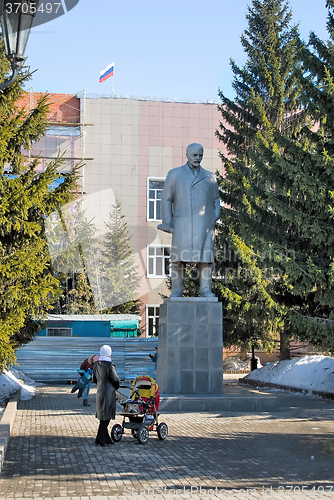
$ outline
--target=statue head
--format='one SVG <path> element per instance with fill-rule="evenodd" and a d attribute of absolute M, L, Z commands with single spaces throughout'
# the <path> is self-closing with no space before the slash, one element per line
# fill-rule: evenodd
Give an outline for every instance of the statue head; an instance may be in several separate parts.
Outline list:
<path fill-rule="evenodd" d="M 204 150 L 201 144 L 193 143 L 189 145 L 188 146 L 186 152 L 187 160 L 188 158 L 188 164 L 193 168 L 199 168 L 203 157 Z"/>

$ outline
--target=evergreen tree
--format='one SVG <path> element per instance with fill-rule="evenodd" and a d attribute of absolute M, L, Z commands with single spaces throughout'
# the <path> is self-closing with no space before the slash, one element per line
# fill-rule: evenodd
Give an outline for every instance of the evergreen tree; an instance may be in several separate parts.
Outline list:
<path fill-rule="evenodd" d="M 62 296 L 57 305 L 60 309 L 60 314 L 95 314 L 98 312 L 94 301 L 94 297 L 91 289 L 89 281 L 85 272 L 85 268 L 83 263 L 82 270 L 79 274 L 78 272 L 72 274 L 72 276 L 66 276 L 64 281 L 61 281 L 63 292 Z"/>
<path fill-rule="evenodd" d="M 268 123 L 264 130 L 257 133 L 257 154 L 260 173 L 266 171 L 266 178 L 271 185 L 276 185 L 274 190 L 268 190 L 266 202 L 268 213 L 266 223 L 276 227 L 275 245 L 279 252 L 288 249 L 291 258 L 282 260 L 280 264 L 284 275 L 284 294 L 290 301 L 289 318 L 290 328 L 299 338 L 333 351 L 334 347 L 334 219 L 333 201 L 334 197 L 334 119 L 333 115 L 334 93 L 334 0 L 328 0 L 326 4 L 328 8 L 328 24 L 329 40 L 323 42 L 312 32 L 308 47 L 301 45 L 299 55 L 303 65 L 297 74 L 302 88 L 301 96 L 303 114 L 312 117 L 304 125 L 291 136 L 283 129 Z M 267 231 L 267 240 L 272 238 L 271 232 Z"/>
<path fill-rule="evenodd" d="M 78 199 L 62 207 L 61 211 L 55 212 L 46 220 L 46 233 L 53 269 L 60 283 L 62 292 L 54 307 L 56 312 L 60 314 L 93 314 L 97 312 L 97 305 L 94 301 L 94 298 L 90 283 L 91 274 L 95 275 L 91 268 L 95 265 L 96 243 L 94 238 L 96 231 L 95 226 L 86 219 L 81 200 Z"/>
<path fill-rule="evenodd" d="M 28 78 L 27 74 L 21 73 L 13 85 L 6 88 L 0 95 L 0 370 L 15 362 L 15 351 L 19 346 L 32 340 L 38 328 L 37 320 L 42 318 L 59 292 L 58 280 L 53 276 L 44 230 L 45 218 L 51 213 L 72 198 L 76 183 L 76 170 L 66 176 L 63 183 L 53 190 L 49 189 L 52 183 L 58 177 L 59 159 L 50 162 L 44 173 L 36 173 L 37 160 L 30 161 L 22 154 L 22 148 L 29 150 L 33 142 L 38 141 L 47 129 L 47 96 L 43 96 L 34 110 L 18 109 L 16 103 L 23 93 L 22 86 Z M 2 55 L 0 69 L 6 72 L 7 66 Z M 0 79 L 5 80 L 3 72 Z"/>
<path fill-rule="evenodd" d="M 138 290 L 140 279 L 137 266 L 135 264 L 130 244 L 130 237 L 127 225 L 121 210 L 121 203 L 116 196 L 116 201 L 108 221 L 104 223 L 106 230 L 104 240 L 101 247 L 101 258 L 99 278 L 99 288 L 103 313 L 120 313 L 139 314 L 140 303 L 137 298 Z"/>
<path fill-rule="evenodd" d="M 304 119 L 304 114 L 295 112 L 299 107 L 299 86 L 293 71 L 297 64 L 296 53 L 298 30 L 296 26 L 290 27 L 291 15 L 288 3 L 282 0 L 253 0 L 247 14 L 248 27 L 240 39 L 247 57 L 244 67 L 240 69 L 232 59 L 231 64 L 234 75 L 233 85 L 236 95 L 235 100 L 230 100 L 220 91 L 221 104 L 219 108 L 223 118 L 217 136 L 225 145 L 225 150 L 220 153 L 226 170 L 225 177 L 220 177 L 221 195 L 224 204 L 221 215 L 222 224 L 218 228 L 216 269 L 215 292 L 223 302 L 224 314 L 224 344 L 247 343 L 260 340 L 267 349 L 273 348 L 277 334 L 286 331 L 287 326 L 285 320 L 289 307 L 282 298 L 281 290 L 284 285 L 284 280 L 279 263 L 286 255 L 284 245 L 280 245 L 277 253 L 276 244 L 278 227 L 269 202 L 270 193 L 277 193 L 279 188 L 271 176 L 271 165 L 259 162 L 257 155 L 258 134 L 263 130 L 263 137 L 270 133 L 270 126 L 292 133 Z M 287 131 L 287 116 L 291 117 Z"/>

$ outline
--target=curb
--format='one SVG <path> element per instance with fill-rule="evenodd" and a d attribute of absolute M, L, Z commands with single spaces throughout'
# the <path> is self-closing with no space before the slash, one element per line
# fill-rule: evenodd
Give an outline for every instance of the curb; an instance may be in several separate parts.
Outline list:
<path fill-rule="evenodd" d="M 272 412 L 277 410 L 277 397 L 270 395 L 233 395 L 229 394 L 225 395 L 211 394 L 208 396 L 203 396 L 199 394 L 192 395 L 186 394 L 171 395 L 161 394 L 159 409 L 163 412 L 170 413 L 183 413 L 230 412 Z"/>
<path fill-rule="evenodd" d="M 20 389 L 16 393 L 11 396 L 8 402 L 4 412 L 0 421 L 0 475 L 2 468 L 6 451 L 9 441 L 12 428 L 15 420 L 17 408 L 17 403 L 20 397 Z"/>
<path fill-rule="evenodd" d="M 223 375 L 226 374 L 248 374 L 250 373 L 250 369 L 233 370 L 224 370 L 223 368 Z"/>
<path fill-rule="evenodd" d="M 279 389 L 294 392 L 305 394 L 310 394 L 320 396 L 325 399 L 334 400 L 334 393 L 330 393 L 321 391 L 314 390 L 310 390 L 299 388 L 288 386 L 277 384 L 271 382 L 267 382 L 252 380 L 245 380 L 244 378 L 240 378 L 238 382 L 242 385 L 248 385 L 260 387 L 276 388 Z"/>

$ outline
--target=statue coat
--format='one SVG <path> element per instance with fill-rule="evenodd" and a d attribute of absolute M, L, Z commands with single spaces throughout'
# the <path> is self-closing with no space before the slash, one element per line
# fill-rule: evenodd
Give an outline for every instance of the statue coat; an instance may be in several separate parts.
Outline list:
<path fill-rule="evenodd" d="M 202 262 L 211 263 L 214 257 L 214 233 L 215 223 L 220 213 L 220 201 L 217 181 L 213 173 L 200 167 L 198 175 L 194 175 L 187 163 L 182 166 L 169 171 L 165 181 L 161 199 L 162 211 L 162 223 L 172 224 L 173 230 L 171 256 L 171 262 L 187 262 L 198 263 Z"/>

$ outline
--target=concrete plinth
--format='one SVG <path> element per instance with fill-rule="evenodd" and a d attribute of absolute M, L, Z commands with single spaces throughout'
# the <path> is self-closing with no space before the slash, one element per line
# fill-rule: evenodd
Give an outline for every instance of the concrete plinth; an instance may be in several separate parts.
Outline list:
<path fill-rule="evenodd" d="M 157 382 L 162 392 L 169 395 L 186 394 L 223 394 L 222 330 L 222 305 L 216 297 L 210 298 L 185 298 L 167 298 L 160 307 L 159 322 L 159 342 L 157 368 Z"/>
<path fill-rule="evenodd" d="M 178 412 L 224 412 L 228 411 L 239 412 L 254 412 L 277 411 L 277 398 L 269 394 L 231 394 L 225 393 L 222 395 L 181 395 L 171 395 L 161 394 L 159 411 L 171 413 Z"/>

